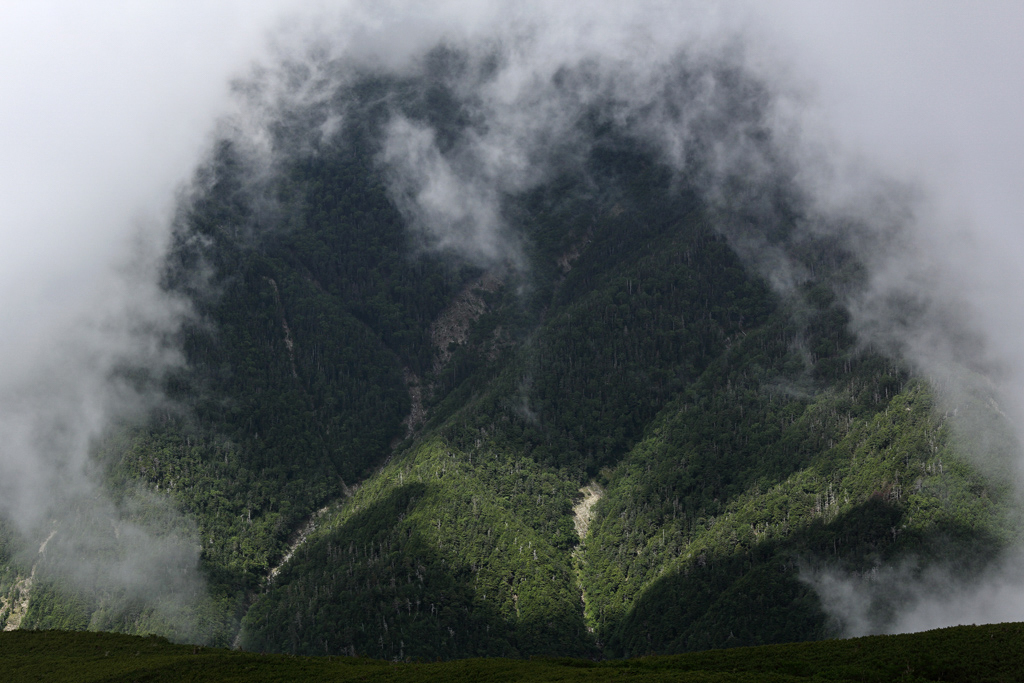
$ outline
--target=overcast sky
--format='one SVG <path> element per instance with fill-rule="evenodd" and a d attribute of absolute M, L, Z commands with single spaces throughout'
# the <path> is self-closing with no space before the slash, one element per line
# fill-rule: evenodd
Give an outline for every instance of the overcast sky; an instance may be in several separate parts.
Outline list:
<path fill-rule="evenodd" d="M 858 2 L 805 2 L 765 3 L 760 9 L 767 30 L 778 36 L 779 54 L 815 91 L 826 116 L 825 124 L 845 143 L 896 174 L 922 178 L 955 195 L 937 199 L 961 205 L 962 218 L 971 222 L 1023 226 L 1024 130 L 1020 122 L 1024 104 L 1024 2 L 982 2 L 886 1 L 867 0 Z"/>
<path fill-rule="evenodd" d="M 187 177 L 208 138 L 215 117 L 228 109 L 226 81 L 265 56 L 264 40 L 282 18 L 311 3 L 259 2 L 6 1 L 0 5 L 0 229 L 4 246 L 0 253 L 0 315 L 9 320 L 9 310 L 42 305 L 34 297 L 60 298 L 74 272 L 106 266 L 129 225 L 145 216 L 159 217 L 170 201 L 173 187 Z M 811 92 L 820 108 L 813 122 L 849 148 L 899 175 L 922 178 L 943 190 L 939 201 L 985 237 L 1020 245 L 1024 217 L 1024 128 L 1020 123 L 1024 102 L 1024 3 L 908 1 L 725 3 L 720 22 L 700 21 L 715 27 L 744 25 L 760 42 L 752 49 L 772 72 Z M 411 3 L 389 2 L 378 15 L 365 9 L 346 12 L 367 27 L 363 40 L 389 44 L 385 52 L 411 42 L 394 35 L 414 33 L 431 22 L 470 28 L 491 21 L 499 11 L 482 3 L 439 3 L 428 14 Z M 638 11 L 620 10 L 617 3 L 594 4 L 593 11 L 551 11 L 553 21 L 572 23 L 587 15 L 605 16 L 608 23 L 632 21 L 682 32 L 679 14 L 697 13 L 680 3 L 648 2 Z M 515 3 L 524 15 L 543 3 Z M 591 31 L 614 34 L 597 20 Z"/>

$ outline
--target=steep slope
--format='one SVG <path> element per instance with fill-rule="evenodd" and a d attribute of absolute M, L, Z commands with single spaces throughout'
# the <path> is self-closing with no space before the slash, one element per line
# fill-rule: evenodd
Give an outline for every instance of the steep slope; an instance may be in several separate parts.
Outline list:
<path fill-rule="evenodd" d="M 208 595 L 194 616 L 207 640 L 261 650 L 392 658 L 549 655 L 616 656 L 819 638 L 837 633 L 812 586 L 815 571 L 868 572 L 881 563 L 916 558 L 920 569 L 952 557 L 966 576 L 996 556 L 1012 534 L 1011 490 L 967 467 L 963 455 L 975 445 L 957 438 L 929 388 L 903 364 L 856 340 L 843 301 L 864 279 L 863 267 L 838 237 L 799 230 L 804 204 L 766 128 L 763 88 L 735 70 L 675 65 L 670 102 L 683 108 L 702 79 L 714 79 L 725 106 L 695 113 L 701 133 L 682 166 L 671 163 L 611 94 L 580 104 L 565 139 L 550 144 L 535 181 L 478 189 L 493 205 L 448 188 L 459 212 L 419 213 L 392 149 L 396 135 L 432 144 L 422 155 L 435 180 L 460 164 L 483 174 L 462 152 L 488 131 L 474 90 L 496 67 L 438 48 L 409 76 L 349 73 L 313 104 L 277 112 L 270 163 L 231 138 L 219 144 L 180 214 L 164 286 L 194 302 L 197 313 L 180 340 L 189 365 L 166 384 L 173 403 L 144 426 L 126 426 L 96 448 L 111 491 L 130 501 L 139 481 L 147 494 L 174 502 L 196 523 Z M 170 631 L 140 604 L 83 594 L 42 568 L 22 626 Z M 706 187 L 720 142 L 740 130 L 772 171 L 734 175 L 713 193 Z M 582 541 L 574 525 L 573 509 L 592 480 L 605 489 Z M 586 64 L 560 74 L 551 87 L 572 94 L 595 75 Z M 485 218 L 501 224 L 482 246 L 472 227 Z M 343 110 L 342 121 L 325 133 L 324 101 Z M 15 572 L 6 572 L 0 588 L 14 591 Z M 881 626 L 896 603 L 877 606 Z M 992 418 L 981 397 L 971 409 Z M 801 277 L 780 278 L 778 262 Z"/>

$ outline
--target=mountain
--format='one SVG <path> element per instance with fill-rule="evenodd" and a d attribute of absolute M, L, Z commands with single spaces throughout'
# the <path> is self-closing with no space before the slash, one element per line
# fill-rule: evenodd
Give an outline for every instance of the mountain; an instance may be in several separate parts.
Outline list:
<path fill-rule="evenodd" d="M 684 156 L 672 159 L 650 130 L 652 105 L 601 88 L 602 72 L 587 64 L 560 71 L 540 98 L 560 104 L 560 119 L 522 132 L 482 100 L 499 66 L 452 49 L 439 47 L 404 74 L 327 63 L 327 80 L 288 66 L 283 73 L 319 94 L 270 108 L 272 152 L 268 158 L 235 134 L 222 136 L 182 202 L 162 277 L 164 290 L 193 305 L 177 342 L 187 362 L 159 383 L 167 401 L 145 421 L 120 424 L 95 446 L 95 463 L 119 510 L 154 533 L 194 535 L 205 585 L 181 587 L 188 603 L 170 619 L 141 593 L 83 589 L 51 556 L 77 542 L 72 526 L 56 526 L 38 553 L 17 553 L 13 530 L 0 529 L 0 619 L 7 627 L 117 630 L 272 652 L 359 655 L 387 659 L 538 655 L 618 657 L 826 638 L 849 628 L 829 602 L 830 576 L 870 577 L 882 567 L 903 566 L 915 577 L 939 567 L 967 581 L 996 560 L 1016 531 L 1011 484 L 998 468 L 1015 446 L 977 370 L 961 369 L 972 390 L 957 396 L 957 417 L 985 427 L 984 445 L 957 427 L 944 395 L 898 355 L 858 334 L 848 304 L 867 284 L 867 264 L 845 235 L 863 226 L 807 230 L 814 213 L 768 123 L 769 98 L 760 82 L 729 66 L 675 63 L 658 104 L 694 131 Z M 907 590 L 868 600 L 871 629 L 884 630 L 916 597 Z M 739 142 L 747 162 L 721 170 L 721 145 Z M 518 141 L 487 158 L 488 144 L 508 133 Z M 714 83 L 714 106 L 695 96 Z M 976 467 L 979 452 L 995 464 Z M 182 516 L 161 513 L 169 502 Z"/>

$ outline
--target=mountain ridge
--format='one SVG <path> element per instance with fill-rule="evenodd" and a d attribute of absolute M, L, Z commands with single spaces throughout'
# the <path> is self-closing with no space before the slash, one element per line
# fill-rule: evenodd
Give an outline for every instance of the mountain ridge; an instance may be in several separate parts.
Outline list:
<path fill-rule="evenodd" d="M 532 656 L 617 657 L 824 638 L 849 627 L 829 604 L 829 577 L 869 578 L 878 567 L 910 563 L 912 574 L 949 564 L 966 582 L 1000 557 L 1018 527 L 1011 488 L 967 457 L 984 449 L 961 435 L 922 374 L 854 330 L 848 302 L 867 277 L 861 255 L 841 233 L 805 229 L 813 214 L 766 126 L 766 89 L 735 69 L 675 63 L 666 104 L 685 108 L 709 78 L 728 107 L 691 110 L 702 134 L 680 168 L 643 131 L 643 115 L 605 93 L 579 105 L 568 132 L 533 165 L 538 179 L 479 183 L 494 176 L 472 146 L 493 130 L 473 88 L 494 74 L 464 54 L 444 49 L 428 54 L 418 75 L 347 75 L 325 98 L 347 114 L 330 137 L 320 129 L 323 103 L 275 114 L 273 163 L 262 167 L 239 140 L 220 140 L 179 213 L 163 279 L 166 290 L 194 304 L 178 340 L 187 363 L 163 382 L 168 407 L 144 423 L 120 425 L 94 448 L 97 467 L 120 510 L 154 533 L 193 539 L 205 586 L 183 583 L 180 602 L 161 611 L 133 591 L 82 588 L 60 564 L 76 552 L 73 529 L 57 532 L 21 624 L 23 628 L 111 629 L 272 652 L 363 655 L 387 659 Z M 981 424 L 993 426 L 987 448 L 997 467 L 1016 446 L 982 388 L 959 402 Z M 716 147 L 739 135 L 769 169 L 745 174 L 735 169 L 710 193 Z M 908 591 L 870 602 L 869 627 L 884 631 L 915 597 Z M 598 67 L 585 64 L 549 84 L 562 100 L 580 97 Z M 0 594 L 13 596 L 26 566 L 4 542 Z M 124 552 L 116 527 L 96 532 L 98 558 Z M 587 486 L 602 489 L 585 535 L 576 523 Z"/>

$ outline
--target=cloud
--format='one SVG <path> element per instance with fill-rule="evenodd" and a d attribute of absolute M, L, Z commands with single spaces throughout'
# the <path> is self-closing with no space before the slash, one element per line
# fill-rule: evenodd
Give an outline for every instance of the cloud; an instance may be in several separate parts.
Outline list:
<path fill-rule="evenodd" d="M 1024 358 L 1019 341 L 1024 330 L 1024 270 L 1021 259 L 1024 230 L 1024 130 L 1014 121 L 1024 105 L 1024 78 L 1016 66 L 1024 62 L 1024 47 L 1016 37 L 1024 23 L 1024 11 L 1018 3 L 995 2 L 977 6 L 951 2 L 837 3 L 784 2 L 759 12 L 775 54 L 784 53 L 793 77 L 815 95 L 798 113 L 806 128 L 796 149 L 803 183 L 820 214 L 867 225 L 852 244 L 868 269 L 868 285 L 849 298 L 854 324 L 861 338 L 906 360 L 932 381 L 948 413 L 961 415 L 953 423 L 970 458 L 988 475 L 1015 478 L 1019 503 L 1024 437 Z M 946 568 L 884 567 L 865 577 L 833 571 L 807 575 L 828 612 L 845 625 L 848 634 L 909 631 L 950 625 L 1024 619 L 1024 580 L 1018 570 L 1021 538 L 1005 560 L 966 580 Z M 993 445 L 992 423 L 963 408 L 972 403 L 987 403 L 1016 437 L 1016 451 Z"/>
<path fill-rule="evenodd" d="M 26 562 L 48 568 L 78 586 L 96 591 L 125 591 L 156 606 L 182 635 L 191 627 L 170 616 L 198 591 L 198 548 L 194 532 L 167 503 L 150 505 L 152 525 L 129 521 L 136 514 L 103 495 L 90 461 L 96 442 L 115 421 L 136 417 L 161 400 L 156 381 L 140 382 L 139 368 L 155 380 L 182 361 L 171 340 L 189 304 L 162 291 L 157 283 L 177 193 L 208 145 L 213 120 L 230 111 L 229 78 L 262 52 L 262 35 L 279 9 L 270 4 L 147 3 L 99 2 L 86 5 L 46 1 L 4 3 L 0 8 L 0 58 L 6 66 L 0 75 L 0 187 L 0 382 L 0 513 L 25 542 Z M 36 551 L 54 529 L 44 557 Z M 166 581 L 168 571 L 178 572 L 180 581 Z"/>
<path fill-rule="evenodd" d="M 384 157 L 409 215 L 430 231 L 439 245 L 463 244 L 465 253 L 491 253 L 501 247 L 501 198 L 542 181 L 558 163 L 547 140 L 570 140 L 565 152 L 588 141 L 574 138 L 583 114 L 597 105 L 639 144 L 647 143 L 700 187 L 718 214 L 718 226 L 740 253 L 784 293 L 809 276 L 793 248 L 810 237 L 827 237 L 845 247 L 866 267 L 866 282 L 842 293 L 861 341 L 902 359 L 933 381 L 948 408 L 982 391 L 1024 442 L 1024 354 L 1019 345 L 1024 323 L 1024 272 L 1020 257 L 1024 233 L 1024 131 L 1015 120 L 1024 103 L 1024 49 L 1016 36 L 1024 21 L 1024 11 L 1015 3 L 993 3 L 982 9 L 959 4 L 782 2 L 769 5 L 725 4 L 712 11 L 650 3 L 628 8 L 607 4 L 549 9 L 527 4 L 446 36 L 447 44 L 478 58 L 482 49 L 497 54 L 495 72 L 460 82 L 476 123 L 449 149 L 441 149 L 430 126 L 395 118 Z M 892 569 L 886 581 L 914 600 L 913 618 L 897 620 L 895 628 L 946 623 L 949 614 L 977 620 L 1003 619 L 1018 603 L 1003 602 L 1000 610 L 961 610 L 962 596 L 1000 595 L 1021 584 L 1018 576 L 995 570 L 954 594 L 938 589 L 938 574 L 914 575 Z M 797 195 L 806 214 L 790 233 L 770 196 L 777 187 Z M 961 418 L 957 424 L 979 466 L 992 472 L 991 451 L 978 427 Z M 839 605 L 826 592 L 868 590 L 861 584 L 818 583 L 828 604 Z M 1019 452 L 1009 455 L 1020 479 L 1024 462 Z"/>
<path fill-rule="evenodd" d="M 893 566 L 878 567 L 863 574 L 821 569 L 803 572 L 802 577 L 821 596 L 823 608 L 833 621 L 833 626 L 846 637 L 886 633 L 908 633 L 959 625 L 1019 621 L 1024 610 L 1024 579 L 1019 551 L 982 573 L 958 571 L 951 567 L 942 565 L 920 566 L 910 559 Z"/>

